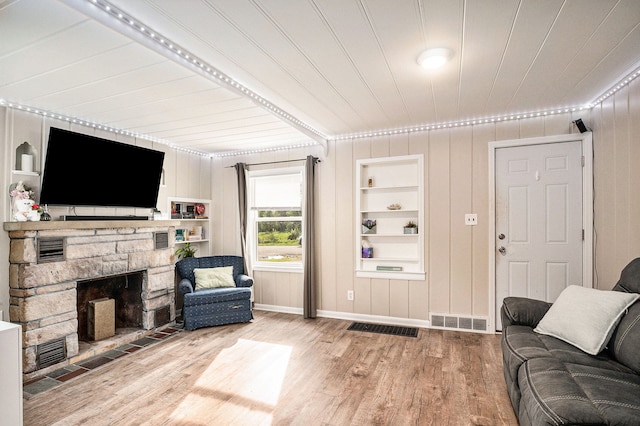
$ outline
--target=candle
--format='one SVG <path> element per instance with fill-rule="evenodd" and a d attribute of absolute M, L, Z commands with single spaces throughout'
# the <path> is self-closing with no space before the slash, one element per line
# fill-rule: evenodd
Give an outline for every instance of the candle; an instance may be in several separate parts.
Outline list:
<path fill-rule="evenodd" d="M 21 159 L 21 170 L 25 172 L 32 172 L 33 170 L 33 156 L 28 154 L 22 154 Z"/>

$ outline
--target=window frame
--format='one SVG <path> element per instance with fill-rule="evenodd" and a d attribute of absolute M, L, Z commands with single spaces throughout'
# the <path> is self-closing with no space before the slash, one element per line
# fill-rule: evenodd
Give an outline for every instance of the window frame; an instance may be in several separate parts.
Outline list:
<path fill-rule="evenodd" d="M 261 222 L 300 222 L 301 236 L 305 234 L 304 227 L 304 167 L 298 166 L 286 167 L 253 170 L 249 170 L 247 178 L 248 189 L 247 193 L 248 197 L 247 210 L 247 251 L 250 258 L 251 266 L 253 270 L 296 272 L 303 273 L 304 258 L 299 262 L 269 262 L 259 261 L 258 256 L 258 224 Z M 259 217 L 259 210 L 267 210 L 264 208 L 261 209 L 255 206 L 255 183 L 257 178 L 273 176 L 283 176 L 286 175 L 299 175 L 301 188 L 300 205 L 274 208 L 268 208 L 269 210 L 281 211 L 300 210 L 301 216 L 285 217 Z"/>

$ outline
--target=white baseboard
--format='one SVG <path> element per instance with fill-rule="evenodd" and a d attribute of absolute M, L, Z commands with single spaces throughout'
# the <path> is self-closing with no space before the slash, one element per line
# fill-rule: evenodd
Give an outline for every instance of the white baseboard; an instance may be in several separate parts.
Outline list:
<path fill-rule="evenodd" d="M 317 310 L 317 316 L 319 317 L 346 320 L 351 321 L 366 322 L 391 325 L 398 325 L 411 327 L 430 328 L 430 322 L 426 320 L 422 320 L 403 318 L 353 313 L 333 311 Z M 267 311 L 303 315 L 303 308 L 298 308 L 273 305 L 256 304 L 253 309 Z"/>
<path fill-rule="evenodd" d="M 301 308 L 290 307 L 274 305 L 260 304 L 254 304 L 254 309 L 258 310 L 274 312 L 294 314 L 303 315 L 303 309 Z"/>

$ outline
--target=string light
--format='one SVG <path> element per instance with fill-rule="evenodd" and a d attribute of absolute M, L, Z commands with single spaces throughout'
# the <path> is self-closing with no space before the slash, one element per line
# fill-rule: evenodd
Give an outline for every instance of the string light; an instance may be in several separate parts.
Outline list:
<path fill-rule="evenodd" d="M 339 135 L 330 139 L 335 141 L 359 139 L 383 136 L 389 136 L 401 134 L 408 134 L 436 130 L 470 126 L 525 119 L 592 109 L 593 104 L 580 106 L 566 107 L 557 109 L 536 111 L 518 114 L 507 114 L 499 116 L 487 117 L 468 120 L 464 120 L 418 125 L 396 129 L 380 130 Z"/>
<path fill-rule="evenodd" d="M 284 119 L 326 140 L 337 141 L 406 134 L 442 129 L 517 120 L 587 110 L 602 102 L 640 76 L 640 69 L 630 74 L 592 102 L 586 105 L 536 111 L 514 115 L 510 114 L 476 119 L 417 125 L 403 128 L 346 134 L 331 136 L 326 136 L 308 124 L 296 118 L 238 82 L 174 43 L 157 32 L 148 28 L 104 0 L 86 0 L 113 18 L 130 26 L 165 50 L 191 65 L 195 65 L 198 70 L 216 81 L 222 82 L 234 88 Z M 0 98 L 0 105 L 39 115 L 128 136 L 147 140 L 169 146 L 174 149 L 196 155 L 208 157 L 224 157 L 271 152 L 319 145 L 315 140 L 294 145 L 242 151 L 230 151 L 212 154 L 184 148 L 169 141 L 148 135 L 116 128 L 82 119 L 51 112 L 13 102 Z"/>
<path fill-rule="evenodd" d="M 10 108 L 50 118 L 95 129 L 118 134 L 138 139 L 142 139 L 168 146 L 174 149 L 196 155 L 210 157 L 212 154 L 182 147 L 171 142 L 157 137 L 128 130 L 121 129 L 111 126 L 96 122 L 45 110 L 2 99 L 0 99 L 0 106 L 4 106 Z"/>
<path fill-rule="evenodd" d="M 296 118 L 254 92 L 236 80 L 225 74 L 191 52 L 166 38 L 158 32 L 152 29 L 133 18 L 106 1 L 102 0 L 87 0 L 100 10 L 116 21 L 124 23 L 137 30 L 139 34 L 143 35 L 152 43 L 158 46 L 163 50 L 168 52 L 181 62 L 191 66 L 195 66 L 198 71 L 212 80 L 223 83 L 258 101 L 262 106 L 278 115 L 296 126 L 303 128 L 309 132 L 325 140 L 328 137 L 310 125 Z"/>

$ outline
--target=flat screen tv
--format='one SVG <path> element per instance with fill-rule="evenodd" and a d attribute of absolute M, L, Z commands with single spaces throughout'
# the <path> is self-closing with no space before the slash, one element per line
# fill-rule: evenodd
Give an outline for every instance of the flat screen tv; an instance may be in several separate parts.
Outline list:
<path fill-rule="evenodd" d="M 152 208 L 156 207 L 163 166 L 164 152 L 51 127 L 49 135 L 41 188 L 40 204 L 64 206 L 130 207 L 141 208 Z"/>

